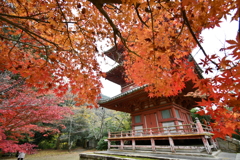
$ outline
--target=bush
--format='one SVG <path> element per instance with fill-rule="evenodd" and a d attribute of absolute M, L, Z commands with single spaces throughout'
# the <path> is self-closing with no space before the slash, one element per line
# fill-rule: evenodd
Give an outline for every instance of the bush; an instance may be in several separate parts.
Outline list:
<path fill-rule="evenodd" d="M 101 139 L 100 140 L 97 144 L 97 145 L 96 149 L 99 150 L 104 150 L 108 149 L 108 142 L 103 140 L 107 139 L 107 137 L 104 137 Z"/>
<path fill-rule="evenodd" d="M 41 141 L 38 145 L 38 148 L 43 149 L 52 149 L 56 146 L 55 145 L 52 141 L 46 141 L 45 140 Z"/>
<path fill-rule="evenodd" d="M 232 134 L 232 137 L 240 141 L 240 130 L 236 130 L 236 133 L 238 134 Z"/>

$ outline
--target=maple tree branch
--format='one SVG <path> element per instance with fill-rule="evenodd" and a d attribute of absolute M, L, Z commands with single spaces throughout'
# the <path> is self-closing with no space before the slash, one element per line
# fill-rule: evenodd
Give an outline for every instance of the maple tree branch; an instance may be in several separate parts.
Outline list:
<path fill-rule="evenodd" d="M 152 37 L 153 41 L 152 42 L 153 46 L 154 58 L 154 64 L 155 62 L 156 57 L 155 52 L 155 42 L 154 27 L 154 20 L 151 5 L 150 7 L 150 3 L 149 0 L 147 0 L 148 5 L 150 14 L 151 16 L 151 20 L 152 24 L 151 22 L 152 33 Z"/>
<path fill-rule="evenodd" d="M 183 21 L 181 29 L 178 35 L 177 35 L 176 39 L 180 36 L 183 30 L 185 23 L 185 21 Z"/>
<path fill-rule="evenodd" d="M 13 85 L 10 87 L 8 87 L 8 88 L 1 91 L 0 90 L 0 95 L 5 95 L 3 94 L 21 85 L 23 85 L 26 79 L 27 78 L 24 78 L 22 79 L 17 83 Z"/>
<path fill-rule="evenodd" d="M 41 20 L 43 19 L 33 18 L 33 17 L 38 15 L 30 16 L 19 16 L 11 15 L 0 13 L 0 16 L 3 16 L 11 18 L 24 19 L 33 20 L 37 22 L 47 23 L 51 23 L 47 21 L 45 21 Z M 76 21 L 63 21 L 59 23 L 74 23 L 74 24 L 78 22 Z M 47 11 L 46 13 L 48 13 Z M 44 12 L 43 14 L 45 14 Z M 41 15 L 40 13 L 39 15 Z"/>
<path fill-rule="evenodd" d="M 137 3 L 134 8 L 135 8 L 136 13 L 139 19 L 145 26 L 149 28 L 149 26 L 145 23 L 147 22 L 144 22 L 139 13 L 138 8 L 140 5 L 140 3 Z"/>
<path fill-rule="evenodd" d="M 108 4 L 103 6 L 105 7 L 112 10 L 115 9 L 121 12 L 122 12 L 120 9 L 112 4 Z M 108 5 L 112 7 L 114 8 L 112 8 L 108 7 Z"/>
<path fill-rule="evenodd" d="M 85 40 L 88 41 L 89 41 L 88 38 L 90 39 L 90 36 L 86 35 L 84 32 L 84 31 L 89 32 L 81 28 L 81 26 L 77 25 L 77 26 L 82 34 Z"/>
<path fill-rule="evenodd" d="M 18 0 L 17 1 L 21 7 L 22 6 L 24 8 L 27 14 L 28 15 L 29 15 L 28 11 L 25 5 L 21 5 L 23 4 Z"/>
<path fill-rule="evenodd" d="M 66 27 L 69 41 L 70 41 L 71 48 L 74 50 L 74 48 L 72 44 L 72 39 L 71 41 L 70 34 L 68 24 L 69 23 L 66 23 Z M 61 7 L 58 1 L 59 0 L 56 0 L 56 2 L 58 6 L 61 13 L 61 14 L 66 21 L 67 21 L 67 19 L 64 13 L 63 12 Z"/>
<path fill-rule="evenodd" d="M 115 45 L 116 43 L 116 36 L 118 36 L 121 40 L 121 41 L 128 51 L 139 57 L 141 57 L 141 56 L 137 54 L 137 53 L 133 51 L 127 46 L 126 41 L 122 36 L 121 33 L 112 20 L 109 16 L 107 12 L 101 7 L 103 6 L 98 3 L 93 3 L 102 15 L 105 17 L 112 28 L 114 33 Z"/>
<path fill-rule="evenodd" d="M 238 17 L 239 15 L 238 20 L 239 18 L 238 23 L 239 23 L 238 30 L 238 37 L 240 40 L 240 4 L 239 2 L 238 11 Z"/>
<path fill-rule="evenodd" d="M 108 4 L 122 4 L 122 0 L 87 0 L 93 3 L 94 5 L 94 3 L 99 5 Z"/>
<path fill-rule="evenodd" d="M 49 22 L 42 21 L 41 19 L 34 18 L 31 16 L 18 16 L 6 14 L 0 13 L 1 16 L 3 16 L 11 18 L 23 19 L 27 19 L 34 20 L 38 22 L 42 22 L 49 23 Z"/>
<path fill-rule="evenodd" d="M 11 48 L 8 53 L 8 57 L 11 62 L 12 62 L 11 57 L 10 59 L 10 54 L 11 52 L 19 42 L 22 36 L 23 31 L 21 31 L 21 33 L 17 41 L 16 40 L 17 44 L 16 42 Z"/>
<path fill-rule="evenodd" d="M 204 49 L 198 40 L 196 36 L 191 27 L 187 17 L 186 14 L 185 10 L 182 8 L 181 9 L 183 18 L 185 22 L 185 23 L 189 30 L 195 41 L 198 45 L 207 59 L 211 62 L 218 68 L 219 68 L 218 64 L 210 59 L 208 55 L 206 53 Z"/>
<path fill-rule="evenodd" d="M 43 37 L 33 32 L 32 32 L 29 30 L 11 21 L 1 16 L 0 15 L 0 19 L 8 23 L 9 24 L 10 24 L 22 30 L 28 34 L 32 36 L 34 35 L 34 36 L 38 37 L 38 38 L 43 40 L 44 41 L 49 43 L 55 46 L 56 47 L 57 47 L 59 46 L 55 43 L 51 41 L 50 41 Z"/>

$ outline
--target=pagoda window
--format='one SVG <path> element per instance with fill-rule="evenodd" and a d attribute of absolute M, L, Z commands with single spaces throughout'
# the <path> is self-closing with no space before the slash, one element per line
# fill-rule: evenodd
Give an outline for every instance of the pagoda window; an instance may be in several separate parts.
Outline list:
<path fill-rule="evenodd" d="M 172 121 L 168 122 L 163 122 L 162 125 L 164 128 L 164 133 L 171 132 L 172 133 L 176 132 L 175 123 Z M 165 128 L 166 127 L 168 128 Z"/>
<path fill-rule="evenodd" d="M 175 109 L 176 117 L 176 118 L 180 118 L 179 110 Z"/>
<path fill-rule="evenodd" d="M 134 126 L 135 134 L 137 136 L 139 136 L 143 131 L 143 126 L 141 125 L 137 126 Z"/>
<path fill-rule="evenodd" d="M 165 110 L 161 111 L 162 117 L 163 119 L 170 118 L 171 118 L 171 113 L 169 109 L 167 110 Z"/>
<path fill-rule="evenodd" d="M 141 116 L 139 115 L 137 116 L 135 116 L 135 123 L 141 123 Z"/>

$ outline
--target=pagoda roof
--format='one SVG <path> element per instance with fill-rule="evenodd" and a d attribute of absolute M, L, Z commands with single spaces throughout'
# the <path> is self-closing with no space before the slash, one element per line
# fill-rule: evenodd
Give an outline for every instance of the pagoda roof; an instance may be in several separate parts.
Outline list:
<path fill-rule="evenodd" d="M 120 63 L 123 61 L 123 57 L 124 47 L 123 45 L 118 45 L 116 46 L 118 47 L 114 46 L 108 50 L 104 52 L 104 54 L 114 61 Z"/>
<path fill-rule="evenodd" d="M 126 84 L 124 71 L 124 67 L 122 65 L 118 65 L 116 66 L 110 70 L 106 73 L 106 77 L 104 78 L 108 79 L 108 80 L 120 85 L 123 86 Z"/>
<path fill-rule="evenodd" d="M 100 96 L 102 100 L 104 99 L 108 99 L 111 98 L 101 93 Z"/>
<path fill-rule="evenodd" d="M 115 100 L 119 99 L 126 96 L 138 91 L 139 91 L 145 88 L 147 85 L 142 85 L 144 86 L 137 87 L 122 93 L 110 98 L 106 99 L 100 99 L 98 103 L 101 104 L 107 103 L 112 101 Z"/>

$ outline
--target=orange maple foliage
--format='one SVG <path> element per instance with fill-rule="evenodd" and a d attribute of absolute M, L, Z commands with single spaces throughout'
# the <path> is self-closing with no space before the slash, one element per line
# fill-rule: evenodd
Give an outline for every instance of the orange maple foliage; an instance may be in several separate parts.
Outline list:
<path fill-rule="evenodd" d="M 200 44 L 203 40 L 200 36 L 202 30 L 219 26 L 221 18 L 225 18 L 230 12 L 235 11 L 236 14 L 232 15 L 232 20 L 237 20 L 240 2 L 235 0 L 216 0 L 212 1 L 200 0 L 181 0 L 171 1 L 165 0 L 161 1 L 155 0 L 91 0 L 81 1 L 63 0 L 33 0 L 29 1 L 21 0 L 9 0 L 2 3 L 0 9 L 0 51 L 1 55 L 0 64 L 0 70 L 8 70 L 21 75 L 28 85 L 38 87 L 42 91 L 53 89 L 60 95 L 64 95 L 70 86 L 72 92 L 79 96 L 75 99 L 81 104 L 85 103 L 97 105 L 95 100 L 100 91 L 101 85 L 99 78 L 103 75 L 96 60 L 96 56 L 103 56 L 97 52 L 96 42 L 108 39 L 113 45 L 118 40 L 126 47 L 126 58 L 125 67 L 128 78 L 139 85 L 146 84 L 152 84 L 146 89 L 154 96 L 166 96 L 177 95 L 185 86 L 184 82 L 191 79 L 203 95 L 209 95 L 208 100 L 201 103 L 216 121 L 213 125 L 225 134 L 231 134 L 233 130 L 239 128 L 239 71 L 239 39 L 228 41 L 232 53 L 223 57 L 219 55 L 209 56 L 200 45 L 200 47 L 205 55 L 202 65 L 206 67 L 206 73 L 211 73 L 213 69 L 220 71 L 218 75 L 210 79 L 199 79 L 194 72 L 194 63 L 187 60 L 193 48 Z M 227 132 L 220 122 L 232 129 Z M 226 106 L 233 107 L 232 111 L 225 111 Z M 215 111 L 211 109 L 213 104 L 217 107 Z"/>

